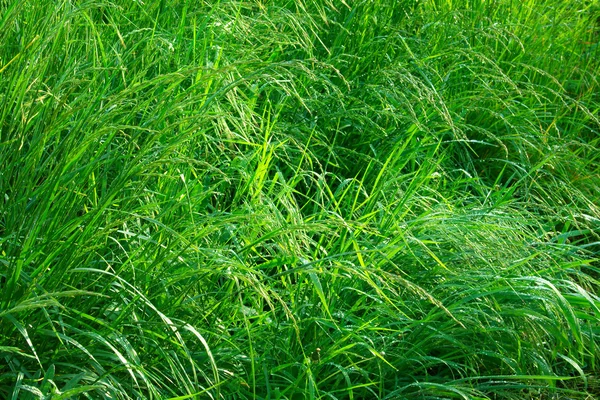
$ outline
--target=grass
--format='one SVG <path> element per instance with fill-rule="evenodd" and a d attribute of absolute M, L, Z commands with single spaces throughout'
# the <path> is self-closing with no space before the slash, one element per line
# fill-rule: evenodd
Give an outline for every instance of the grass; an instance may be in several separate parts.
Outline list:
<path fill-rule="evenodd" d="M 0 9 L 0 237 L 0 397 L 10 399 L 104 398 L 109 399 L 372 399 L 590 399 L 600 396 L 600 290 L 600 98 L 599 1 L 425 0 L 336 2 L 328 0 L 277 1 L 1 0 Z"/>

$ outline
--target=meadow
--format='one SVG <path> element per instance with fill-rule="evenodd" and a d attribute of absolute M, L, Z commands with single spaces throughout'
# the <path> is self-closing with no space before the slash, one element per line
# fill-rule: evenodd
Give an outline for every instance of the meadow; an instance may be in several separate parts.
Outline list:
<path fill-rule="evenodd" d="M 600 137 L 600 1 L 589 0 L 0 0 L 0 399 L 600 399 Z"/>

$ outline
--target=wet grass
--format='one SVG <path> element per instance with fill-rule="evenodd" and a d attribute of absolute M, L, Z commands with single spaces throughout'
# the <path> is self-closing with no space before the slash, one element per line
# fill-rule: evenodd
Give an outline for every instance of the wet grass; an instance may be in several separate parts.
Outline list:
<path fill-rule="evenodd" d="M 0 397 L 9 399 L 136 398 L 384 399 L 407 398 L 506 399 L 590 399 L 600 396 L 596 356 L 600 351 L 600 266 L 599 5 L 597 1 L 426 0 L 336 2 L 325 0 L 281 1 L 4 1 L 0 1 L 0 364 Z"/>

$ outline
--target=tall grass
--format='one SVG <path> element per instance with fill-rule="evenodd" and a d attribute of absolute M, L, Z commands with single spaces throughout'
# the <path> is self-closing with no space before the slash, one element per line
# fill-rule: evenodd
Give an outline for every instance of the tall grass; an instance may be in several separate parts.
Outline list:
<path fill-rule="evenodd" d="M 0 397 L 11 399 L 117 398 L 182 399 L 200 398 L 331 399 L 455 398 L 459 399 L 592 398 L 599 396 L 600 310 L 600 164 L 599 9 L 598 1 L 425 0 L 336 2 L 327 0 L 277 1 L 239 1 L 3 0 L 0 7 Z"/>

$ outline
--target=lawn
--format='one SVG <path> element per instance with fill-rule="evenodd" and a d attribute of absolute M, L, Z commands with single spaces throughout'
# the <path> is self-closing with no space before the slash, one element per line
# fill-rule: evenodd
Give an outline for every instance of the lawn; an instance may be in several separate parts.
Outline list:
<path fill-rule="evenodd" d="M 0 0 L 0 399 L 590 399 L 600 397 L 600 175 L 600 0 Z"/>

